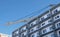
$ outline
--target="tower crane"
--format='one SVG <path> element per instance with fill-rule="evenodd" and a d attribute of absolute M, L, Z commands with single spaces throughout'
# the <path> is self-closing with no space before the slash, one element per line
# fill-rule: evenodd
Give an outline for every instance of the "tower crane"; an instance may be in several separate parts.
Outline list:
<path fill-rule="evenodd" d="M 24 23 L 29 21 L 37 17 L 34 17 L 36 16 L 24 19 L 22 19 L 12 22 L 8 22 L 4 24 L 6 25 L 10 25 L 20 23 L 24 22 Z M 55 5 L 56 4 L 51 4 L 47 6 L 48 7 L 54 7 Z M 43 9 L 44 9 L 44 8 L 43 7 Z M 45 7 L 45 8 L 46 8 L 46 7 Z"/>

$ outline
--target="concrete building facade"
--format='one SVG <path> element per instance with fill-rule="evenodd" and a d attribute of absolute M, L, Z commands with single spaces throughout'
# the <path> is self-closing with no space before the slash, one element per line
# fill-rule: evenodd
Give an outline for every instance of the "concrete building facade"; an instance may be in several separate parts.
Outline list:
<path fill-rule="evenodd" d="M 35 18 L 32 20 L 28 22 L 28 23 L 17 29 L 12 32 L 12 37 L 60 37 L 60 4 L 57 4 L 57 5 L 48 10 Z"/>

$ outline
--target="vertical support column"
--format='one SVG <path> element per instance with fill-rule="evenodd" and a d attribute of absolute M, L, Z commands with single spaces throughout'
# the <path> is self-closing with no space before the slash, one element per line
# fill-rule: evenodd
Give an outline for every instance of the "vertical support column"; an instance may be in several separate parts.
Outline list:
<path fill-rule="evenodd" d="M 21 31 L 20 33 L 21 29 L 20 27 L 19 30 L 19 37 L 21 37 Z"/>
<path fill-rule="evenodd" d="M 53 23 L 53 27 L 54 31 L 53 29 L 54 35 L 54 37 L 57 37 L 57 32 L 55 30 L 56 28 L 55 23 L 54 23 Z M 54 22 L 54 18 L 53 17 L 52 15 L 52 23 L 53 21 Z M 51 9 L 51 13 L 53 16 L 52 12 L 52 11 Z"/>
<path fill-rule="evenodd" d="M 40 17 L 36 18 L 39 20 L 37 20 L 38 28 L 38 37 L 41 37 L 41 33 L 42 35 L 41 30 L 39 30 L 41 26 L 41 24 L 39 24 L 40 20 Z"/>
<path fill-rule="evenodd" d="M 29 24 L 27 24 L 27 37 L 31 37 L 29 35 Z"/>
<path fill-rule="evenodd" d="M 39 37 L 43 37 L 40 35 L 42 35 L 41 30 L 39 30 Z"/>

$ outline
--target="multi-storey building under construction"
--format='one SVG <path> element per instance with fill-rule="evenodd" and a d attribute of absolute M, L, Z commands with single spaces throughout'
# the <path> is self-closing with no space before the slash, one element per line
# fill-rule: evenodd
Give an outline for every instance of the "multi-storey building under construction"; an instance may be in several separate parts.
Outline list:
<path fill-rule="evenodd" d="M 12 37 L 60 37 L 60 4 L 58 4 L 52 7 L 52 8 L 41 14 L 35 18 L 29 21 L 28 23 L 17 29 L 12 32 Z"/>

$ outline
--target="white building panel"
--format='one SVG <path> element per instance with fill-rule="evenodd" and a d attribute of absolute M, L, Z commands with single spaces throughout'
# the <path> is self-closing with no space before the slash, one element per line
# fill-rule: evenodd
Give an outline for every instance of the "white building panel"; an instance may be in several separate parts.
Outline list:
<path fill-rule="evenodd" d="M 25 25 L 22 29 L 21 27 L 21 31 L 26 30 L 26 26 Z"/>
<path fill-rule="evenodd" d="M 36 20 L 31 23 L 36 24 L 37 20 Z"/>
<path fill-rule="evenodd" d="M 51 13 L 49 11 L 48 13 L 44 15 L 41 17 L 40 18 L 41 22 L 44 18 L 45 19 L 50 16 Z"/>
<path fill-rule="evenodd" d="M 25 27 L 24 25 L 23 30 L 26 30 L 26 26 Z"/>
<path fill-rule="evenodd" d="M 60 11 L 60 6 L 58 7 L 53 10 L 52 9 L 52 14 L 55 14 L 57 12 L 55 11 Z"/>
<path fill-rule="evenodd" d="M 32 28 L 31 27 L 30 32 L 32 32 L 38 29 L 38 26 L 36 26 Z M 32 29 L 33 29 L 33 30 L 32 31 Z"/>
<path fill-rule="evenodd" d="M 51 18 L 47 20 L 42 23 L 41 24 L 41 28 L 42 27 L 47 25 L 52 22 L 47 22 L 52 19 Z M 46 24 L 42 25 L 44 22 Z"/>
<path fill-rule="evenodd" d="M 32 24 L 31 22 L 29 26 L 31 27 L 32 26 L 36 24 L 37 22 L 37 20 L 33 21 Z"/>
<path fill-rule="evenodd" d="M 23 35 L 27 35 L 27 31 L 23 33 L 25 34 Z"/>
<path fill-rule="evenodd" d="M 52 25 L 50 26 L 49 26 L 41 30 L 42 31 L 42 35 L 43 34 L 47 33 L 53 30 L 53 27 L 51 30 Z"/>
<path fill-rule="evenodd" d="M 56 28 L 59 28 L 60 26 L 60 21 L 56 23 L 55 24 Z"/>
<path fill-rule="evenodd" d="M 54 17 L 54 21 L 58 19 L 60 19 L 60 14 L 59 14 L 55 16 Z"/>
<path fill-rule="evenodd" d="M 54 33 L 50 33 L 50 34 L 43 36 L 44 37 L 54 37 Z"/>
<path fill-rule="evenodd" d="M 38 32 L 34 32 L 36 33 L 31 34 L 31 37 L 33 36 L 34 37 L 38 37 Z"/>
<path fill-rule="evenodd" d="M 58 37 L 60 37 L 60 30 L 58 30 L 57 33 Z"/>
<path fill-rule="evenodd" d="M 22 37 L 27 35 L 27 31 L 26 31 L 22 33 L 21 32 L 21 37 Z"/>
<path fill-rule="evenodd" d="M 19 32 L 20 31 L 16 31 L 15 34 L 18 34 Z"/>

